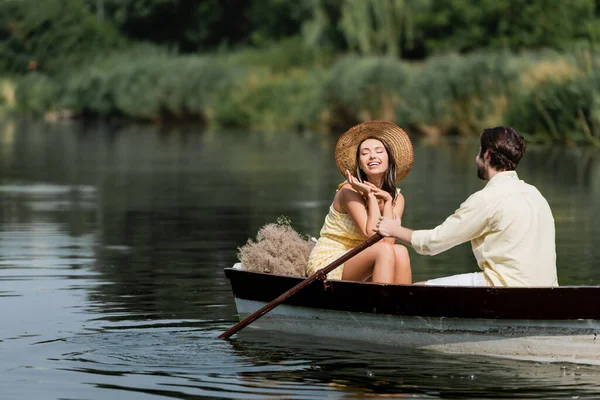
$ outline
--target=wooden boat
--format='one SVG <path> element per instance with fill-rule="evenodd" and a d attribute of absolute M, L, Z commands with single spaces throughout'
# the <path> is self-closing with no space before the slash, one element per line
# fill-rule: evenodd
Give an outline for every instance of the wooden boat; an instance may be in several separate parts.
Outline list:
<path fill-rule="evenodd" d="M 455 353 L 486 355 L 543 361 L 558 361 L 600 365 L 600 298 L 600 286 L 574 286 L 526 288 L 460 287 L 409 285 L 391 285 L 330 280 L 326 281 L 316 280 L 250 325 L 246 329 L 257 328 L 391 345 L 406 346 Z M 265 274 L 243 271 L 238 264 L 224 271 L 231 284 L 239 317 L 243 319 L 301 282 L 306 278 Z"/>

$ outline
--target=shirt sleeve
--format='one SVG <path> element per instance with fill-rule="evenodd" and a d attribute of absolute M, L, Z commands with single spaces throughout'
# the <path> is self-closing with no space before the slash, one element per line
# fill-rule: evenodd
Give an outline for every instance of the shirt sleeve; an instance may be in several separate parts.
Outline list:
<path fill-rule="evenodd" d="M 424 255 L 435 255 L 445 251 L 457 245 L 471 240 L 484 234 L 488 228 L 488 221 L 489 217 L 487 208 L 484 200 L 479 193 L 474 193 L 464 202 L 460 206 L 453 215 L 449 216 L 442 224 L 431 230 L 418 230 L 413 232 L 411 244 L 417 253 Z"/>

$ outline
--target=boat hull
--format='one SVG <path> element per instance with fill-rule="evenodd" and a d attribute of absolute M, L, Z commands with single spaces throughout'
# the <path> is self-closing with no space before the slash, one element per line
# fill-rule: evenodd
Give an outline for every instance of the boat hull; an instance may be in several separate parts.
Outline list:
<path fill-rule="evenodd" d="M 597 316 L 598 296 L 585 307 L 572 302 L 569 307 L 563 307 L 565 302 L 570 302 L 577 298 L 590 301 L 592 294 L 600 295 L 599 287 L 591 287 L 578 291 L 579 287 L 563 288 L 497 289 L 483 288 L 436 288 L 401 285 L 380 285 L 337 281 L 326 290 L 321 282 L 308 286 L 305 293 L 300 293 L 256 320 L 248 327 L 349 340 L 360 340 L 368 343 L 411 347 L 453 353 L 496 356 L 543 361 L 559 361 L 600 365 L 600 339 L 596 338 L 600 330 L 600 320 Z M 227 273 L 234 288 L 234 297 L 240 319 L 245 318 L 294 285 L 301 278 L 280 277 L 237 271 Z M 422 299 L 427 293 L 432 300 L 429 306 L 411 304 L 397 305 L 411 298 Z M 465 302 L 465 298 L 480 302 L 479 307 L 472 307 L 472 302 Z M 536 306 L 552 307 L 553 302 L 557 304 L 551 309 L 537 310 Z M 363 307 L 352 307 L 358 297 Z M 511 300 L 521 302 L 522 307 L 515 307 Z M 529 303 L 523 303 L 529 297 Z"/>
<path fill-rule="evenodd" d="M 317 309 L 285 305 L 281 305 L 254 322 L 249 327 L 299 334 L 303 334 L 347 340 L 358 340 L 376 344 L 403 346 L 453 353 L 497 356 L 542 361 L 559 361 L 600 365 L 600 342 L 596 338 L 595 332 L 600 332 L 600 322 L 587 320 L 575 321 L 548 321 L 506 320 L 378 315 Z M 241 320 L 268 303 L 240 299 L 236 299 L 236 306 Z"/>

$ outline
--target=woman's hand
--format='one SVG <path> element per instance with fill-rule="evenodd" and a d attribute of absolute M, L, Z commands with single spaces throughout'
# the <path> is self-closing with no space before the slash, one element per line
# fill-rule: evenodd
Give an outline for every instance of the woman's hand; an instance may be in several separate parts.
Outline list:
<path fill-rule="evenodd" d="M 372 192 L 378 200 L 382 200 L 385 202 L 393 201 L 391 194 L 386 191 L 382 189 L 377 187 L 371 183 L 369 182 L 364 182 L 366 185 L 370 187 L 371 194 Z"/>
<path fill-rule="evenodd" d="M 372 191 L 371 188 L 375 186 L 373 185 L 369 186 L 367 182 L 361 182 L 355 177 L 347 170 L 346 171 L 346 178 L 348 182 L 352 187 L 355 190 L 364 197 L 368 196 Z"/>

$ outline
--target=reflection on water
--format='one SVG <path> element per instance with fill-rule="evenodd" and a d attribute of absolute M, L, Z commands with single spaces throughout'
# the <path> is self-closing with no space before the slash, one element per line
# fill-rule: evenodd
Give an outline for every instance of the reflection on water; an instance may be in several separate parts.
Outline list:
<path fill-rule="evenodd" d="M 165 398 L 266 398 L 455 397 L 551 397 L 600 395 L 600 369 L 593 367 L 452 356 L 346 342 L 336 342 L 247 330 L 229 343 L 215 338 L 236 320 L 229 284 L 222 271 L 236 260 L 236 250 L 264 224 L 286 214 L 300 232 L 317 236 L 340 176 L 331 157 L 336 138 L 310 134 L 223 132 L 202 132 L 189 128 L 173 128 L 60 125 L 9 121 L 0 124 L 0 386 L 1 398 L 146 398 L 149 394 Z M 595 149 L 532 148 L 520 168 L 520 176 L 539 187 L 552 205 L 556 221 L 559 274 L 561 284 L 593 284 L 600 281 L 600 271 L 594 268 L 600 245 L 600 234 L 593 200 L 600 195 L 600 156 Z M 474 158 L 478 145 L 473 140 L 436 143 L 415 142 L 415 164 L 410 176 L 400 184 L 406 199 L 405 225 L 417 228 L 429 228 L 440 222 L 483 183 L 475 178 Z M 431 259 L 411 253 L 415 279 L 472 271 L 476 268 L 469 246 L 464 245 Z"/>
<path fill-rule="evenodd" d="M 299 337 L 283 337 L 276 333 L 245 332 L 241 337 L 245 340 L 231 344 L 253 363 L 268 363 L 275 368 L 270 373 L 250 371 L 242 375 L 253 382 L 262 381 L 303 383 L 308 380 L 345 393 L 344 397 L 357 397 L 395 394 L 399 395 L 458 396 L 468 392 L 470 397 L 526 397 L 542 390 L 547 394 L 547 387 L 556 385 L 552 395 L 583 395 L 590 390 L 597 392 L 598 367 L 523 362 L 519 361 L 485 357 L 459 357 L 422 351 L 376 346 L 370 348 L 358 343 L 308 339 Z M 291 371 L 279 370 L 276 365 L 304 366 Z M 503 394 L 500 389 L 511 391 Z"/>

